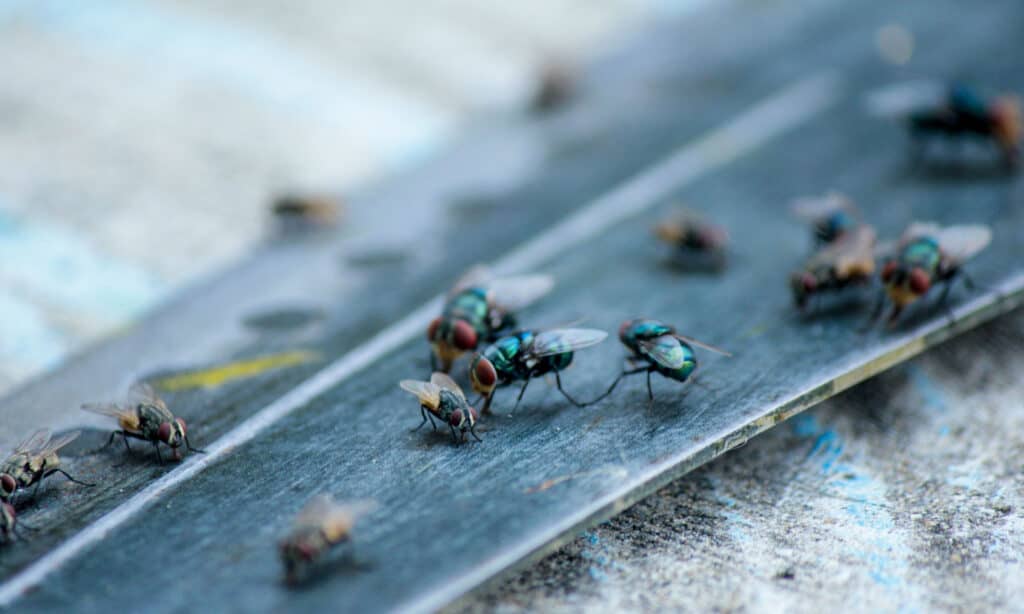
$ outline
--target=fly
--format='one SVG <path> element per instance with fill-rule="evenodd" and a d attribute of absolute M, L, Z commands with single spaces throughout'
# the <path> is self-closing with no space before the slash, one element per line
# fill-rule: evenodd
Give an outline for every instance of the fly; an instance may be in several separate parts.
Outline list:
<path fill-rule="evenodd" d="M 404 380 L 400 382 L 400 388 L 416 396 L 420 402 L 422 421 L 416 431 L 429 421 L 436 432 L 435 418 L 449 426 L 453 439 L 457 443 L 465 441 L 468 432 L 479 442 L 480 440 L 475 431 L 475 425 L 479 417 L 477 412 L 468 402 L 462 390 L 446 373 L 434 372 L 429 382 L 413 380 Z M 461 438 L 456 433 L 461 433 Z"/>
<path fill-rule="evenodd" d="M 34 485 L 33 499 L 42 482 L 48 476 L 59 473 L 72 482 L 89 487 L 95 486 L 76 479 L 61 468 L 61 462 L 58 451 L 73 441 L 81 434 L 77 430 L 54 439 L 49 429 L 39 429 L 21 442 L 0 466 L 0 499 L 7 501 L 19 490 Z"/>

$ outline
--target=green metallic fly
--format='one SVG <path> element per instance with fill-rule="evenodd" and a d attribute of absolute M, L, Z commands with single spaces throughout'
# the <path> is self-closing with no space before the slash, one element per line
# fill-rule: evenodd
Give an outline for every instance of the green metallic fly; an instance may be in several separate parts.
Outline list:
<path fill-rule="evenodd" d="M 696 354 L 691 346 L 697 346 L 727 356 L 732 356 L 729 352 L 682 335 L 678 334 L 673 326 L 657 320 L 641 318 L 623 322 L 619 330 L 619 339 L 631 353 L 626 360 L 628 365 L 603 395 L 593 402 L 607 397 L 624 377 L 645 372 L 649 399 L 653 401 L 653 391 L 651 385 L 651 374 L 656 372 L 665 377 L 681 382 L 686 382 L 697 368 Z"/>
<path fill-rule="evenodd" d="M 528 275 L 495 279 L 487 267 L 478 265 L 465 274 L 455 285 L 448 295 L 441 314 L 428 325 L 427 336 L 432 348 L 431 359 L 432 371 L 449 372 L 453 361 L 466 352 L 474 351 L 481 343 L 493 341 L 516 328 L 515 311 L 531 303 L 551 290 L 554 285 L 553 279 L 546 275 Z"/>
<path fill-rule="evenodd" d="M 990 244 L 992 237 L 992 230 L 984 225 L 961 225 L 942 227 L 937 224 L 917 222 L 911 225 L 904 233 L 893 255 L 882 266 L 881 277 L 886 292 L 880 296 L 871 319 L 876 320 L 881 314 L 887 298 L 893 305 L 889 319 L 890 324 L 894 323 L 906 307 L 925 295 L 937 284 L 942 284 L 943 290 L 937 302 L 943 303 L 947 297 L 952 284 L 959 276 L 971 288 L 973 284 L 963 271 L 962 265 Z"/>
<path fill-rule="evenodd" d="M 501 338 L 474 356 L 470 366 L 470 379 L 474 390 L 485 398 L 482 413 L 488 413 L 497 388 L 507 386 L 517 381 L 523 381 L 513 412 L 517 408 L 531 380 L 549 373 L 554 373 L 557 388 L 569 402 L 578 407 L 587 405 L 574 400 L 562 387 L 560 372 L 569 367 L 573 360 L 575 351 L 595 345 L 608 337 L 606 332 L 593 329 L 566 328 L 541 331 L 524 330 Z"/>

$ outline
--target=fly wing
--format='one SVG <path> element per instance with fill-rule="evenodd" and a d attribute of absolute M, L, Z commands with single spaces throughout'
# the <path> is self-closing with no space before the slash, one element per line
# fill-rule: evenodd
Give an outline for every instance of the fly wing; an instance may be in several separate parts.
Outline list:
<path fill-rule="evenodd" d="M 488 266 L 483 264 L 476 264 L 468 270 L 458 279 L 449 292 L 449 296 L 457 294 L 465 289 L 477 286 L 484 286 L 493 278 L 493 274 Z"/>
<path fill-rule="evenodd" d="M 555 329 L 537 333 L 527 353 L 531 356 L 537 358 L 582 349 L 600 343 L 609 335 L 604 331 L 593 329 L 567 328 L 565 329 Z"/>
<path fill-rule="evenodd" d="M 137 382 L 129 389 L 128 396 L 129 401 L 147 403 L 161 408 L 166 410 L 166 405 L 150 384 L 143 382 Z"/>
<path fill-rule="evenodd" d="M 440 372 L 436 372 L 431 375 L 431 384 L 441 389 L 446 389 L 454 393 L 465 401 L 465 395 L 461 388 L 451 377 L 444 373 Z"/>
<path fill-rule="evenodd" d="M 945 256 L 956 263 L 961 263 L 971 258 L 988 246 L 992 238 L 992 232 L 989 227 L 982 225 L 959 225 L 945 228 L 940 231 L 937 237 L 940 247 Z"/>
<path fill-rule="evenodd" d="M 731 353 L 723 349 L 683 335 L 675 334 L 674 337 L 691 345 L 697 346 L 702 348 L 728 357 L 732 357 Z"/>
<path fill-rule="evenodd" d="M 686 358 L 679 340 L 672 336 L 666 335 L 652 339 L 639 341 L 638 346 L 641 354 L 649 358 L 656 363 L 668 369 L 677 369 L 683 366 Z"/>
<path fill-rule="evenodd" d="M 440 389 L 435 383 L 412 380 L 401 380 L 400 387 L 404 390 L 416 396 L 422 405 L 435 409 L 440 405 Z"/>
<path fill-rule="evenodd" d="M 889 85 L 869 93 L 863 99 L 869 113 L 877 117 L 895 119 L 904 117 L 914 112 L 932 108 L 945 104 L 948 94 L 948 88 L 945 84 L 938 81 L 928 81 L 920 80 Z"/>
<path fill-rule="evenodd" d="M 487 284 L 489 300 L 496 306 L 507 311 L 514 311 L 525 307 L 551 291 L 554 286 L 554 278 L 548 275 L 525 275 L 495 279 Z"/>
<path fill-rule="evenodd" d="M 81 431 L 73 431 L 51 440 L 41 449 L 38 452 L 39 455 L 47 455 L 57 451 L 69 444 L 79 437 Z"/>
<path fill-rule="evenodd" d="M 48 429 L 39 429 L 27 437 L 16 446 L 15 453 L 21 453 L 38 454 L 39 451 L 44 449 L 51 438 L 51 431 Z"/>
<path fill-rule="evenodd" d="M 294 527 L 310 527 L 322 529 L 329 537 L 336 539 L 348 533 L 358 518 L 372 511 L 377 508 L 377 503 L 372 500 L 361 500 L 349 502 L 338 502 L 328 495 L 323 495 L 314 496 L 300 511 L 294 521 Z"/>
<path fill-rule="evenodd" d="M 93 413 L 116 418 L 122 426 L 126 426 L 131 430 L 137 430 L 138 426 L 138 415 L 133 408 L 114 403 L 89 403 L 81 405 L 81 409 Z"/>
<path fill-rule="evenodd" d="M 702 218 L 695 211 L 681 207 L 675 209 L 654 227 L 654 234 L 659 238 L 670 243 L 676 243 L 682 240 L 685 236 L 688 229 L 694 226 L 702 224 Z"/>
<path fill-rule="evenodd" d="M 912 222 L 905 230 L 901 237 L 901 243 L 905 244 L 911 241 L 924 237 L 933 237 L 937 239 L 938 235 L 942 232 L 942 227 L 938 224 L 934 222 Z"/>
<path fill-rule="evenodd" d="M 794 216 L 809 222 L 815 222 L 827 216 L 840 211 L 844 211 L 853 214 L 857 211 L 856 207 L 848 197 L 838 192 L 831 192 L 822 196 L 806 197 L 795 200 L 790 208 Z"/>
<path fill-rule="evenodd" d="M 837 273 L 840 277 L 844 277 L 855 274 L 870 275 L 874 270 L 875 259 L 874 248 L 876 240 L 876 231 L 868 225 L 862 225 L 838 240 L 835 265 Z"/>

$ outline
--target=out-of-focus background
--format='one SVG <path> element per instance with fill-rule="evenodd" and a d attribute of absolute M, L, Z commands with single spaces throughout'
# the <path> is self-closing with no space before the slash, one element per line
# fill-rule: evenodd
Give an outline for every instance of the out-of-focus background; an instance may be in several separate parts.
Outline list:
<path fill-rule="evenodd" d="M 184 283 L 230 264 L 265 235 L 271 199 L 286 191 L 344 193 L 431 156 L 461 128 L 495 114 L 521 112 L 535 95 L 540 74 L 597 56 L 649 21 L 694 10 L 703 0 L 567 0 L 521 3 L 476 0 L 282 3 L 244 0 L 70 3 L 58 1 L 0 1 L 0 289 L 0 393 L 54 365 L 92 340 L 126 325 Z"/>

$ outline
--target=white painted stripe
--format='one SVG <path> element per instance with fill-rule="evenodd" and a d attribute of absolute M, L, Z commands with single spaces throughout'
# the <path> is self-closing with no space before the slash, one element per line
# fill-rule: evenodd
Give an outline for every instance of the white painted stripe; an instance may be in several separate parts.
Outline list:
<path fill-rule="evenodd" d="M 741 155 L 752 151 L 771 139 L 821 113 L 836 100 L 840 92 L 840 80 L 835 74 L 827 73 L 804 79 L 761 102 L 730 122 L 678 150 L 666 159 L 584 206 L 574 214 L 509 254 L 493 266 L 495 270 L 504 273 L 528 270 L 593 237 L 625 219 L 655 205 L 671 191 L 723 166 Z M 341 357 L 207 447 L 207 454 L 192 456 L 178 468 L 164 475 L 120 505 L 0 585 L 0 607 L 9 605 L 71 559 L 105 537 L 161 496 L 221 460 L 235 448 L 248 442 L 270 426 L 414 337 L 422 334 L 429 321 L 440 311 L 443 296 L 438 296 L 398 322 L 384 329 L 364 344 Z M 458 585 L 467 590 L 484 578 L 481 572 L 461 578 Z M 444 604 L 419 602 L 416 608 L 434 609 Z M 480 571 L 495 572 L 495 565 L 484 565 Z"/>

